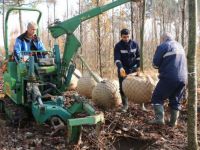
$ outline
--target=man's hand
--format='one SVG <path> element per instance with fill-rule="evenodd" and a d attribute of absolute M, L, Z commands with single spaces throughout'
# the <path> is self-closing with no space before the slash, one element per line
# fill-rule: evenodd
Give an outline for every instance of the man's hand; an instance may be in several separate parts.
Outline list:
<path fill-rule="evenodd" d="M 125 77 L 128 75 L 126 73 L 123 67 L 122 69 L 121 67 L 120 72 L 120 76 L 124 78 Z"/>
<path fill-rule="evenodd" d="M 29 56 L 28 55 L 24 55 L 21 59 L 22 62 L 27 62 L 29 60 Z"/>

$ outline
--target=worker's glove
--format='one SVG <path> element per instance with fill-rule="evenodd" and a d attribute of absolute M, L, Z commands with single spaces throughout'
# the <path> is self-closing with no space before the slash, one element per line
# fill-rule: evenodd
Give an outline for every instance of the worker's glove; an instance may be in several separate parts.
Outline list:
<path fill-rule="evenodd" d="M 122 69 L 121 67 L 120 72 L 120 76 L 124 78 L 125 77 L 128 75 L 126 73 L 123 67 Z"/>

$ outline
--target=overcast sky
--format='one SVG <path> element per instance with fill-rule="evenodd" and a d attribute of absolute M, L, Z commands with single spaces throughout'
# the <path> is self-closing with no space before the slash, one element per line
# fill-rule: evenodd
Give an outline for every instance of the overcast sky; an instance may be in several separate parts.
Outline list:
<path fill-rule="evenodd" d="M 66 7 L 66 2 L 67 0 L 57 0 L 56 7 L 56 18 L 60 19 L 61 21 L 66 20 L 63 17 L 65 16 L 67 8 Z M 48 8 L 46 3 L 42 3 L 37 6 L 37 10 L 38 8 L 43 14 L 41 21 L 40 27 L 41 25 L 43 28 L 47 28 L 48 14 Z M 7 33 L 10 33 L 15 30 L 19 30 L 19 25 L 18 16 L 16 15 L 12 15 L 9 20 L 8 25 L 9 32 Z M 69 11 L 68 9 L 69 18 L 78 13 L 78 1 L 80 0 L 68 0 L 69 5 Z M 23 19 L 24 31 L 26 28 L 26 26 L 29 21 L 35 21 L 37 17 L 38 14 L 36 13 L 29 13 L 25 12 L 24 14 L 23 12 Z M 3 38 L 2 23 L 2 15 L 0 12 L 0 46 L 3 46 Z M 53 21 L 54 12 L 53 5 L 50 5 L 49 7 L 50 17 Z M 200 35 L 200 31 L 198 29 L 198 31 Z M 28 1 L 30 0 L 26 0 Z M 45 1 L 47 0 L 43 0 Z M 16 36 L 17 38 L 17 35 Z"/>

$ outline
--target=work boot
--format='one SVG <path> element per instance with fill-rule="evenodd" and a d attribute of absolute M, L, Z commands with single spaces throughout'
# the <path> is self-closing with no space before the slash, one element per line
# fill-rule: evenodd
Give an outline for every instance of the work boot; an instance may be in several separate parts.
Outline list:
<path fill-rule="evenodd" d="M 122 112 L 127 112 L 128 108 L 128 98 L 124 96 L 122 96 L 122 103 L 123 105 L 121 109 Z"/>
<path fill-rule="evenodd" d="M 165 124 L 164 117 L 164 107 L 161 105 L 154 105 L 153 108 L 154 106 L 155 116 L 156 116 L 154 120 L 151 120 L 147 122 L 150 124 L 154 124 L 161 125 Z"/>
<path fill-rule="evenodd" d="M 169 123 L 169 126 L 173 127 L 177 125 L 177 120 L 179 116 L 179 111 L 174 109 L 171 109 L 170 111 L 171 115 Z"/>

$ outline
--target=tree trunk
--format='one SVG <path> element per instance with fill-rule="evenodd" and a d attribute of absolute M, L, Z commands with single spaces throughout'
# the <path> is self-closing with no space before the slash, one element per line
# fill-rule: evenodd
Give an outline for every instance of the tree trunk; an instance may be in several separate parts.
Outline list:
<path fill-rule="evenodd" d="M 20 33 L 23 33 L 24 32 L 23 28 L 22 19 L 22 15 L 20 10 L 19 12 L 19 17 L 20 29 Z"/>
<path fill-rule="evenodd" d="M 4 23 L 5 13 L 5 0 L 3 0 L 3 7 L 2 12 L 3 10 L 2 15 L 2 22 L 3 26 L 2 24 L 3 30 L 3 39 L 6 40 L 5 37 L 5 26 L 4 25 L 5 21 Z M 5 45 L 4 44 L 4 46 L 5 46 Z"/>
<path fill-rule="evenodd" d="M 143 59 L 143 55 L 144 43 L 144 31 L 145 21 L 146 7 L 146 0 L 143 0 L 143 6 L 142 19 L 141 34 L 140 35 L 141 41 L 140 48 L 141 46 L 140 60 L 140 65 L 141 71 L 144 71 L 144 66 L 143 61 L 144 63 Z"/>
<path fill-rule="evenodd" d="M 155 15 L 154 16 L 153 22 L 154 36 L 155 40 L 155 44 L 158 45 L 158 41 L 157 28 L 157 23 Z"/>
<path fill-rule="evenodd" d="M 196 61 L 197 41 L 197 17 L 197 0 L 190 0 L 188 1 L 189 5 L 189 33 L 188 44 L 189 42 L 188 49 L 188 57 L 187 55 L 188 61 L 188 70 L 189 74 L 188 83 L 188 123 L 187 129 L 188 137 L 188 149 L 191 150 L 196 150 L 198 149 L 197 130 L 197 74 Z"/>
<path fill-rule="evenodd" d="M 50 25 L 50 21 L 49 8 L 49 3 L 47 3 L 47 7 L 48 17 L 48 27 Z M 51 42 L 50 38 L 49 27 L 48 30 L 48 43 L 49 49 L 51 46 Z"/>
<path fill-rule="evenodd" d="M 164 11 L 164 6 L 165 8 L 164 3 L 164 2 L 163 0 L 161 6 L 162 4 L 161 8 L 162 6 L 162 29 L 161 33 L 164 33 L 166 31 L 165 28 L 165 15 L 166 15 Z"/>
<path fill-rule="evenodd" d="M 114 52 L 115 42 L 115 30 L 114 17 L 114 9 L 112 9 L 112 46 L 114 48 L 112 48 Z M 112 75 L 115 74 L 115 69 L 112 69 L 111 73 L 111 77 L 112 79 Z M 114 57 L 112 56 L 110 56 L 111 64 L 110 63 L 111 67 L 113 62 L 114 62 L 112 58 Z M 113 2 L 114 0 L 111 1 Z M 113 52 L 112 54 L 114 54 Z"/>
<path fill-rule="evenodd" d="M 66 17 L 68 20 L 69 16 L 69 5 L 68 0 L 66 0 Z M 80 13 L 80 8 L 81 4 L 80 1 L 82 0 L 79 0 L 79 11 Z"/>
<path fill-rule="evenodd" d="M 97 21 L 98 19 L 97 23 L 98 21 L 97 28 L 98 31 L 97 32 L 98 35 L 97 36 L 98 50 L 99 65 L 100 74 L 101 78 L 103 74 L 102 73 L 102 64 L 101 66 L 102 62 L 101 59 L 102 61 L 101 54 L 101 37 L 100 24 L 100 19 L 99 15 Z"/>
<path fill-rule="evenodd" d="M 22 19 L 22 15 L 20 9 L 19 11 L 19 21 L 20 29 L 20 33 L 21 35 L 24 31 L 23 28 Z M 20 7 L 20 0 L 17 1 L 17 6 Z"/>
<path fill-rule="evenodd" d="M 19 23 L 20 29 L 20 33 L 23 33 L 24 32 L 22 22 L 22 13 L 19 9 Z"/>
<path fill-rule="evenodd" d="M 22 18 L 22 14 L 20 10 L 19 11 L 19 17 L 20 31 L 21 35 L 24 31 L 23 29 Z M 17 4 L 18 6 L 19 8 L 20 6 L 20 0 L 18 0 Z"/>
<path fill-rule="evenodd" d="M 114 9 L 112 9 L 112 44 L 114 49 L 115 43 L 115 30 L 113 29 L 115 29 L 114 25 L 115 27 L 114 20 Z M 113 0 L 112 1 L 113 3 Z"/>
<path fill-rule="evenodd" d="M 99 62 L 98 60 L 99 63 L 99 67 L 100 75 L 102 78 L 103 73 L 102 75 L 102 65 L 101 50 L 101 37 L 100 22 L 100 16 L 98 16 L 97 19 L 97 44 L 98 56 Z M 99 6 L 99 0 L 97 0 L 97 6 Z"/>
<path fill-rule="evenodd" d="M 134 39 L 134 31 L 133 33 L 134 29 L 134 17 L 133 19 L 134 15 L 133 17 L 134 10 L 133 5 L 135 3 L 131 2 L 130 4 L 131 8 L 131 29 L 132 33 L 131 31 L 132 35 L 131 33 L 131 38 Z"/>
<path fill-rule="evenodd" d="M 182 40 L 181 38 L 182 44 L 182 46 L 185 47 L 185 41 L 184 43 L 185 39 L 184 36 L 185 38 L 185 0 L 183 0 L 183 4 L 182 13 L 182 35 L 181 36 Z"/>
<path fill-rule="evenodd" d="M 55 11 L 56 6 L 56 2 L 55 0 L 53 4 L 54 8 L 54 22 L 56 19 L 56 9 Z"/>
<path fill-rule="evenodd" d="M 80 25 L 80 42 L 82 46 L 83 35 L 83 31 L 82 22 Z M 83 13 L 82 12 L 81 0 L 79 0 L 79 14 Z M 81 64 L 81 68 L 82 74 L 84 70 L 84 66 L 82 61 Z M 81 45 L 80 50 L 82 56 L 83 53 L 83 49 Z M 68 0 L 67 1 L 67 6 L 68 4 Z M 68 19 L 68 14 L 67 17 Z M 68 12 L 68 9 L 67 10 Z"/>
<path fill-rule="evenodd" d="M 136 21 L 135 26 L 136 29 L 140 29 L 140 23 L 141 25 L 140 20 L 141 20 L 140 17 L 141 12 L 139 11 L 141 10 L 140 7 L 141 6 L 138 6 L 136 12 L 135 10 L 136 14 L 136 19 L 135 17 Z M 135 37 L 136 41 L 139 41 L 140 39 L 140 30 L 135 30 Z"/>

